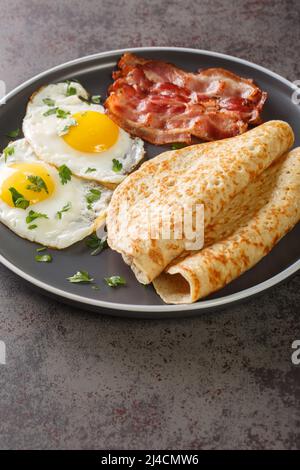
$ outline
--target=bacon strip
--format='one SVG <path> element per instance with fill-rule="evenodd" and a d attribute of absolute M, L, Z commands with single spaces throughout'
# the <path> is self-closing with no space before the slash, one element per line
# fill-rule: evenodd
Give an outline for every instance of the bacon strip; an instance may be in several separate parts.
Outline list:
<path fill-rule="evenodd" d="M 121 127 L 130 133 L 157 145 L 174 142 L 181 142 L 190 143 L 193 135 L 205 141 L 216 140 L 234 136 L 245 132 L 249 125 L 256 125 L 261 123 L 260 115 L 265 101 L 267 97 L 267 93 L 260 90 L 251 79 L 242 78 L 222 68 L 212 68 L 192 73 L 186 72 L 170 64 L 160 61 L 145 59 L 126 52 L 121 58 L 118 64 L 118 70 L 113 73 L 114 82 L 109 89 L 109 95 L 105 103 L 109 116 Z"/>

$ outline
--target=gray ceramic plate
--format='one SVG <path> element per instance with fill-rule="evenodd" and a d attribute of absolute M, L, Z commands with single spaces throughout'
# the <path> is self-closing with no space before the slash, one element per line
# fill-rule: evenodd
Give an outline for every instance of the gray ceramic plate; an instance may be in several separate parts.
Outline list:
<path fill-rule="evenodd" d="M 253 296 L 282 281 L 297 271 L 300 267 L 299 252 L 300 223 L 260 263 L 225 288 L 204 300 L 191 305 L 164 305 L 151 286 L 143 287 L 136 280 L 130 269 L 124 264 L 120 256 L 108 249 L 97 256 L 90 256 L 90 250 L 81 242 L 61 252 L 52 250 L 53 262 L 48 264 L 35 263 L 36 245 L 20 238 L 4 226 L 0 225 L 0 261 L 11 270 L 42 291 L 63 301 L 104 313 L 125 316 L 160 318 L 174 316 L 184 316 L 191 313 L 196 314 L 234 303 Z M 291 99 L 295 86 L 285 79 L 264 68 L 243 60 L 217 53 L 192 49 L 172 48 L 140 48 L 131 50 L 147 57 L 168 61 L 190 71 L 208 67 L 224 67 L 240 75 L 253 78 L 269 95 L 264 114 L 264 119 L 282 119 L 290 123 L 296 133 L 296 145 L 300 145 L 300 107 L 294 104 Z M 27 101 L 31 94 L 42 85 L 71 78 L 78 78 L 91 94 L 100 94 L 104 97 L 111 80 L 111 73 L 124 49 L 95 55 L 72 61 L 49 70 L 33 78 L 12 91 L 6 98 L 6 104 L 0 107 L 1 136 L 1 149 L 7 144 L 6 132 L 21 126 Z M 71 284 L 65 279 L 80 269 L 88 271 L 96 280 L 101 290 L 94 290 L 88 285 Z M 127 286 L 116 289 L 108 288 L 102 278 L 116 274 L 124 276 L 127 281 Z M 147 156 L 151 158 L 169 147 L 157 147 L 146 144 Z"/>

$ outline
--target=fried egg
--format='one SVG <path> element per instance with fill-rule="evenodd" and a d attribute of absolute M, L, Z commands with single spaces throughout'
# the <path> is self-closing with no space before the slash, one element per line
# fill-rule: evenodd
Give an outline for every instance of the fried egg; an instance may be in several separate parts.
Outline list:
<path fill-rule="evenodd" d="M 90 99 L 86 90 L 77 82 L 64 82 L 49 85 L 40 89 L 31 97 L 23 123 L 24 136 L 30 143 L 39 158 L 58 167 L 64 164 L 68 166 L 74 174 L 83 178 L 95 180 L 100 182 L 116 184 L 120 183 L 144 156 L 143 140 L 136 138 L 131 138 L 129 134 L 119 127 L 106 115 L 103 107 Z"/>
<path fill-rule="evenodd" d="M 21 139 L 9 144 L 0 159 L 0 221 L 18 235 L 31 241 L 50 247 L 61 249 L 67 247 L 89 235 L 105 222 L 106 209 L 112 195 L 112 191 L 93 181 L 86 181 L 71 175 L 67 167 L 63 166 L 58 169 L 38 159 L 25 139 Z"/>

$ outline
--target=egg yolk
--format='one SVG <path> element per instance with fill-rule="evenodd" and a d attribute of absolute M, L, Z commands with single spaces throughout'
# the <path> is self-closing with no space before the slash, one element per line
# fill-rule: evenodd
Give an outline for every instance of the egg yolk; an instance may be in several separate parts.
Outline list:
<path fill-rule="evenodd" d="M 64 141 L 70 146 L 76 150 L 89 153 L 100 153 L 106 151 L 116 143 L 119 135 L 119 128 L 107 115 L 94 111 L 87 111 L 85 112 L 76 113 L 72 116 L 76 121 L 78 125 L 70 127 L 68 133 L 63 136 Z"/>
<path fill-rule="evenodd" d="M 40 202 L 50 197 L 54 190 L 54 184 L 53 180 L 45 167 L 40 164 L 19 163 L 8 166 L 16 170 L 3 182 L 1 190 L 1 199 L 7 204 L 12 207 L 15 207 L 10 189 L 13 188 L 25 198 L 28 201 L 30 205 Z"/>

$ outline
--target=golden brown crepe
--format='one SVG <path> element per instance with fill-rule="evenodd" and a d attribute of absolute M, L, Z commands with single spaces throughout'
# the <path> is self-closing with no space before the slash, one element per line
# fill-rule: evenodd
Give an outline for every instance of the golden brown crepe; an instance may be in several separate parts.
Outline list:
<path fill-rule="evenodd" d="M 300 219 L 300 147 L 277 160 L 244 190 L 235 197 L 227 208 L 221 212 L 211 226 L 207 228 L 205 236 L 205 247 L 201 251 L 188 254 L 180 260 L 175 260 L 153 283 L 157 292 L 165 302 L 178 304 L 183 303 L 191 303 L 221 288 L 260 261 L 273 247 Z"/>
<path fill-rule="evenodd" d="M 145 163 L 115 189 L 108 211 L 107 221 L 108 235 L 108 243 L 111 248 L 121 253 L 125 261 L 130 265 L 139 281 L 143 283 L 149 283 L 154 279 L 176 258 L 186 250 L 186 238 L 178 239 L 153 239 L 149 233 L 147 213 L 165 206 L 175 208 L 181 206 L 193 207 L 199 204 L 204 204 L 205 216 L 205 229 L 215 220 L 219 212 L 229 204 L 232 199 L 253 181 L 279 157 L 289 150 L 294 140 L 293 131 L 287 123 L 280 121 L 270 121 L 240 136 L 220 141 L 196 145 L 173 151 L 168 151 Z M 192 299 L 183 301 L 193 301 L 198 297 L 193 294 Z M 192 265 L 190 272 L 197 268 Z M 124 213 L 124 203 L 127 207 Z"/>

